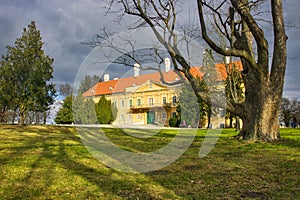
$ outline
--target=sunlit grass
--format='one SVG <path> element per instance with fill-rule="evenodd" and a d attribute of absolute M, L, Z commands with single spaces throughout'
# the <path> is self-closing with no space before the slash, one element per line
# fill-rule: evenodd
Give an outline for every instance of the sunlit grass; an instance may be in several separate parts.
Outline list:
<path fill-rule="evenodd" d="M 273 143 L 237 141 L 232 138 L 235 134 L 234 129 L 223 130 L 215 147 L 205 158 L 199 159 L 198 153 L 205 136 L 205 130 L 199 130 L 191 146 L 177 161 L 162 169 L 144 174 L 134 174 L 116 171 L 102 164 L 89 153 L 82 143 L 74 127 L 36 126 L 28 126 L 24 127 L 3 125 L 0 128 L 0 199 L 241 199 L 245 198 L 270 199 L 300 199 L 300 129 L 281 129 L 282 140 Z M 160 148 L 167 144 L 174 138 L 176 130 L 164 130 L 148 138 L 135 138 L 117 129 L 103 129 L 107 136 L 117 145 L 127 150 L 149 152 Z"/>

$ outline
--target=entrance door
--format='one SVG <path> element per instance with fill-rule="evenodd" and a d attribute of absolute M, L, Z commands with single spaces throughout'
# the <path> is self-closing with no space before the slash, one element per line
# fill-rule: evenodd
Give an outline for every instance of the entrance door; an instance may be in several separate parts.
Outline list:
<path fill-rule="evenodd" d="M 150 111 L 148 112 L 147 113 L 147 124 L 154 124 L 155 116 L 155 112 L 154 111 Z"/>

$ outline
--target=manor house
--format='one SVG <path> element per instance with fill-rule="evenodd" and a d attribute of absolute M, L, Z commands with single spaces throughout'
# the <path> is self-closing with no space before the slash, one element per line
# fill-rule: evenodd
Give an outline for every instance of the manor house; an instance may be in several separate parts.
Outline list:
<path fill-rule="evenodd" d="M 144 125 L 153 124 L 169 126 L 169 119 L 177 114 L 176 109 L 178 105 L 179 96 L 181 91 L 181 84 L 169 85 L 163 84 L 161 80 L 161 75 L 163 76 L 165 81 L 169 83 L 172 82 L 178 82 L 179 78 L 178 74 L 171 70 L 170 69 L 170 61 L 167 57 L 165 60 L 165 70 L 160 74 L 160 72 L 144 74 L 140 74 L 140 67 L 137 63 L 134 68 L 134 75 L 130 77 L 126 77 L 118 79 L 110 80 L 110 74 L 104 74 L 104 81 L 98 83 L 83 94 L 84 97 L 91 98 L 96 102 L 103 96 L 112 102 L 112 104 L 118 109 L 116 119 L 112 124 L 119 125 Z M 225 127 L 225 111 L 220 108 L 216 118 L 211 119 L 211 126 L 214 128 L 221 128 Z M 216 68 L 219 73 L 221 81 L 226 79 L 226 70 L 224 64 L 217 64 Z M 190 70 L 192 76 L 202 78 L 204 74 L 200 71 L 201 67 L 193 67 Z"/>

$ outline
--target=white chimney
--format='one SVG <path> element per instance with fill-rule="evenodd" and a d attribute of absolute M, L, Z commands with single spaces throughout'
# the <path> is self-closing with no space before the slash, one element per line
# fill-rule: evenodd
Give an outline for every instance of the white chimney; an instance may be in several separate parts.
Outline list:
<path fill-rule="evenodd" d="M 140 65 L 137 63 L 135 63 L 134 66 L 134 77 L 140 76 L 139 75 L 140 69 Z"/>
<path fill-rule="evenodd" d="M 104 82 L 110 81 L 109 80 L 109 74 L 104 74 Z"/>
<path fill-rule="evenodd" d="M 230 64 L 230 56 L 225 56 L 225 64 L 228 64 L 226 65 Z M 229 50 L 229 48 L 224 49 L 227 50 Z"/>
<path fill-rule="evenodd" d="M 165 72 L 169 72 L 170 71 L 171 61 L 170 63 L 170 58 L 165 58 L 164 61 L 165 68 Z"/>

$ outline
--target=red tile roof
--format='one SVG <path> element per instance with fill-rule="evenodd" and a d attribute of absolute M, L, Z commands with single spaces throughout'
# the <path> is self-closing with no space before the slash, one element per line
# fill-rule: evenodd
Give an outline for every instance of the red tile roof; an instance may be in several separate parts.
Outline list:
<path fill-rule="evenodd" d="M 100 82 L 94 85 L 94 86 L 84 93 L 83 94 L 84 97 L 92 96 L 103 95 L 112 94 L 114 88 L 118 81 L 119 80 L 109 80 L 111 81 L 104 82 Z"/>
<path fill-rule="evenodd" d="M 125 88 L 132 86 L 136 86 L 144 84 L 146 81 L 151 80 L 157 82 L 161 82 L 160 80 L 160 76 L 159 72 L 148 74 L 143 74 L 136 77 L 127 77 L 116 80 L 111 80 L 104 82 L 100 82 L 95 85 L 82 95 L 85 97 L 93 96 L 106 95 L 117 93 L 125 92 Z M 165 81 L 169 82 L 173 82 L 176 81 L 176 78 L 179 79 L 179 76 L 173 71 L 169 71 L 168 73 L 164 72 L 163 74 Z M 225 80 L 227 77 L 226 69 L 224 64 L 216 64 L 216 67 L 220 75 L 220 80 Z M 193 76 L 196 77 L 202 77 L 203 73 L 200 71 L 201 67 L 192 67 L 190 70 Z M 242 68 L 241 62 L 235 62 L 236 67 L 241 70 Z"/>

